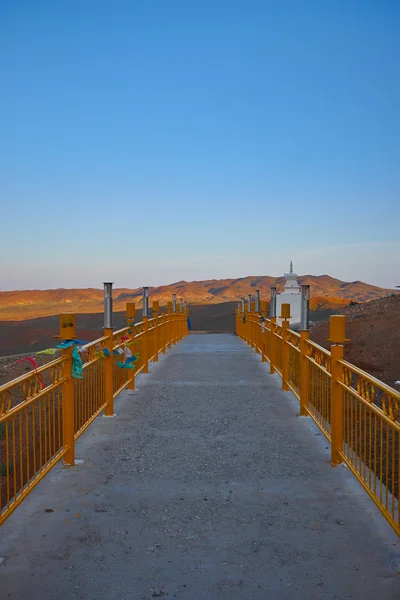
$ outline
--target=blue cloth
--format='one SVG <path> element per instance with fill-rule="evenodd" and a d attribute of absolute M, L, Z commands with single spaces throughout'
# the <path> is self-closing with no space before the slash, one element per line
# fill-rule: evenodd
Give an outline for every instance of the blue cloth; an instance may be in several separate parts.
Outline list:
<path fill-rule="evenodd" d="M 132 362 L 127 363 L 117 362 L 116 365 L 120 368 L 129 368 L 134 370 L 136 369 L 136 365 Z"/>
<path fill-rule="evenodd" d="M 192 329 L 191 321 L 189 317 L 187 318 L 188 326 L 189 331 L 193 330 Z"/>
<path fill-rule="evenodd" d="M 74 346 L 72 353 L 72 377 L 76 378 L 81 379 L 83 378 L 83 374 L 82 361 L 80 354 L 76 346 Z"/>
<path fill-rule="evenodd" d="M 56 346 L 54 347 L 64 349 L 62 348 L 67 348 L 76 344 L 80 345 L 84 345 L 88 343 L 87 341 L 78 339 L 75 339 L 71 340 L 66 340 L 62 342 Z"/>

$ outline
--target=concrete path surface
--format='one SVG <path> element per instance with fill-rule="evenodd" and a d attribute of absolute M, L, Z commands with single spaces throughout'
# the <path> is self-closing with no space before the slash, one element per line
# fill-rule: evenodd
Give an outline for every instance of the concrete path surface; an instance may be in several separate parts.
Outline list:
<path fill-rule="evenodd" d="M 99 417 L 77 443 L 77 455 L 86 462 L 72 469 L 56 468 L 1 528 L 0 556 L 5 559 L 0 567 L 0 600 L 70 600 L 149 600 L 157 598 L 188 600 L 293 600 L 400 599 L 400 548 L 397 537 L 346 468 L 333 469 L 329 464 L 328 444 L 310 419 L 297 418 L 298 404 L 292 394 L 280 392 L 280 381 L 240 339 L 232 335 L 191 335 L 137 380 L 139 391 L 133 395 L 126 392 L 117 399 L 115 418 Z"/>

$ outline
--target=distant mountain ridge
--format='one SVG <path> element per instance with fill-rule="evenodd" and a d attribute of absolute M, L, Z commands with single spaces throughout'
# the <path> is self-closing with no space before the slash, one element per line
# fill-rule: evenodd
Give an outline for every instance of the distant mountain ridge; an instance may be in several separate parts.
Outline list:
<path fill-rule="evenodd" d="M 94 313 L 103 311 L 103 290 L 94 288 L 80 289 L 61 289 L 10 291 L 0 292 L 0 320 L 23 320 L 35 317 L 54 315 L 61 312 Z M 178 298 L 183 297 L 188 304 L 213 304 L 238 300 L 259 288 L 262 299 L 268 299 L 271 286 L 275 285 L 278 289 L 278 293 L 282 291 L 285 281 L 285 277 L 257 276 L 248 276 L 243 278 L 199 281 L 179 281 L 168 285 L 149 287 L 150 301 L 158 299 L 162 305 L 170 300 L 172 293 L 176 293 Z M 306 275 L 298 277 L 299 284 L 307 284 L 311 285 L 312 308 L 341 306 L 351 301 L 364 302 L 381 298 L 398 292 L 357 281 L 345 282 L 326 275 Z M 115 288 L 114 293 L 114 310 L 123 310 L 127 301 L 141 302 L 142 289 Z"/>

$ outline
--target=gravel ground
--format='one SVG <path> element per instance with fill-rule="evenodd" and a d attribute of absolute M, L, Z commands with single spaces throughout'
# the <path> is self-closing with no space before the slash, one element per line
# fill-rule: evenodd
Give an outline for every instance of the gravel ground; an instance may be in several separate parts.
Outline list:
<path fill-rule="evenodd" d="M 1 598 L 20 600 L 49 600 L 74 599 L 95 600 L 173 598 L 196 600 L 273 600 L 394 599 L 400 597 L 400 547 L 398 539 L 346 468 L 331 468 L 326 441 L 309 419 L 297 418 L 298 405 L 292 394 L 281 393 L 279 377 L 268 375 L 267 366 L 234 335 L 191 335 L 150 368 L 150 375 L 140 375 L 136 394 L 123 393 L 116 402 L 114 419 L 99 417 L 77 443 L 77 455 L 86 462 L 71 469 L 55 468 L 3 526 L 0 553 L 4 560 L 0 567 Z"/>

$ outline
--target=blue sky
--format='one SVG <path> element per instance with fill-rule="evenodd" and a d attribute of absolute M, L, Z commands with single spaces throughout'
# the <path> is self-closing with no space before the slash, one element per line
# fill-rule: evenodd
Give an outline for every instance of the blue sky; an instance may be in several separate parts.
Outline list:
<path fill-rule="evenodd" d="M 400 285 L 400 19 L 400 4 L 395 1 L 214 1 L 42 1 L 3 0 L 0 5 L 0 107 L 1 289 L 64 287 L 100 287 L 103 280 L 115 281 L 118 287 L 163 284 L 175 281 L 283 273 L 292 258 L 297 274 L 328 274 L 347 280 L 359 279 L 384 286 Z"/>

